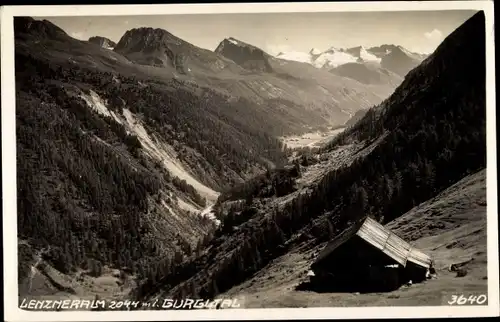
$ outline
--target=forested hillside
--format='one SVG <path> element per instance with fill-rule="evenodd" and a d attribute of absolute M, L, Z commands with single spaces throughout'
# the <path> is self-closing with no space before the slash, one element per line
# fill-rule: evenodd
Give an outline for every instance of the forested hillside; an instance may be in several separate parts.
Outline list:
<path fill-rule="evenodd" d="M 284 165 L 290 153 L 278 137 L 284 135 L 302 133 L 331 122 L 341 122 L 348 116 L 341 109 L 364 108 L 371 101 L 379 101 L 388 88 L 369 88 L 326 72 L 300 79 L 292 73 L 302 74 L 301 66 L 285 67 L 288 76 L 251 74 L 226 58 L 182 41 L 175 53 L 158 66 L 153 49 L 168 49 L 181 40 L 163 30 L 148 28 L 127 32 L 113 51 L 97 37 L 85 42 L 72 38 L 65 31 L 48 21 L 17 17 L 15 21 L 16 119 L 18 194 L 19 282 L 32 281 L 34 272 L 47 275 L 48 266 L 75 282 L 82 272 L 96 278 L 109 269 L 119 269 L 139 281 L 145 278 L 154 281 L 166 275 L 167 267 L 175 267 L 208 242 L 217 222 L 199 214 L 215 201 L 220 191 L 226 191 L 265 171 Z M 317 83 L 316 75 L 320 75 L 322 85 L 334 79 L 337 83 L 327 91 Z M 331 91 L 338 95 L 332 105 L 322 106 L 325 101 L 331 102 Z M 217 62 L 222 62 L 227 66 L 219 74 Z M 43 285 L 36 292 L 48 292 Z M 333 106 L 332 114 L 323 114 Z M 31 287 L 20 292 L 32 292 Z"/>
<path fill-rule="evenodd" d="M 146 283 L 138 291 L 138 298 L 154 298 L 194 296 L 213 297 L 234 287 L 265 267 L 268 263 L 299 244 L 311 247 L 332 238 L 353 222 L 369 214 L 384 223 L 402 215 L 416 205 L 432 197 L 467 175 L 486 167 L 485 94 L 485 51 L 484 12 L 478 12 L 443 41 L 433 54 L 407 75 L 404 81 L 388 99 L 370 111 L 354 126 L 336 139 L 317 155 L 315 164 L 298 165 L 299 175 L 293 170 L 288 177 L 298 185 L 283 195 L 274 193 L 259 195 L 254 191 L 275 188 L 272 174 L 252 181 L 247 188 L 239 187 L 238 192 L 226 193 L 220 202 L 238 199 L 245 201 L 222 224 L 211 242 L 197 258 L 186 262 L 174 272 L 170 271 L 160 283 Z"/>
<path fill-rule="evenodd" d="M 125 64 L 126 58 L 109 59 L 117 56 L 110 51 L 85 42 L 72 39 L 60 29 L 46 21 L 18 18 L 16 22 L 16 125 L 18 170 L 18 221 L 21 259 L 19 280 L 27 276 L 34 254 L 44 249 L 44 259 L 62 273 L 71 274 L 81 269 L 88 270 L 97 277 L 103 266 L 126 268 L 139 277 L 155 276 L 157 262 L 163 259 L 176 263 L 202 243 L 214 228 L 214 221 L 196 214 L 208 204 L 203 191 L 214 192 L 242 181 L 265 169 L 283 163 L 287 154 L 282 144 L 273 134 L 281 128 L 255 112 L 256 105 L 243 99 L 233 101 L 213 90 L 192 85 L 173 79 L 149 79 L 140 70 Z M 86 63 L 74 64 L 78 56 L 85 57 Z M 71 51 L 78 52 L 83 55 L 72 55 Z"/>
<path fill-rule="evenodd" d="M 141 145 L 135 135 L 129 135 L 122 125 L 117 123 L 111 118 L 92 113 L 83 99 L 66 95 L 53 78 L 43 73 L 43 65 L 36 64 L 38 72 L 31 74 L 30 80 L 18 77 L 17 113 L 18 197 L 18 236 L 41 248 L 50 246 L 51 250 L 46 257 L 62 272 L 67 273 L 78 267 L 103 264 L 148 271 L 147 258 L 157 258 L 162 252 L 178 250 L 181 256 L 185 251 L 184 244 L 196 244 L 195 236 L 202 236 L 213 226 L 209 219 L 186 213 L 182 220 L 161 216 L 166 206 L 177 212 L 183 212 L 176 204 L 174 178 L 154 160 L 141 154 Z M 27 61 L 18 56 L 17 61 L 29 72 Z M 189 198 L 201 202 L 198 193 L 191 191 Z M 172 227 L 184 232 L 182 237 L 177 236 Z M 156 230 L 162 230 L 163 238 L 158 238 Z"/>

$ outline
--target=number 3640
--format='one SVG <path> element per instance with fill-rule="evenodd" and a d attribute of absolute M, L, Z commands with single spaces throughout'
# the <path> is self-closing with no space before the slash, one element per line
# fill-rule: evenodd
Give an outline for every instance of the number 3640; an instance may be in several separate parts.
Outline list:
<path fill-rule="evenodd" d="M 462 294 L 460 295 L 453 295 L 451 296 L 451 300 L 447 302 L 449 306 L 450 305 L 481 305 L 487 302 L 487 297 L 485 294 L 477 295 L 471 295 L 467 297 Z"/>

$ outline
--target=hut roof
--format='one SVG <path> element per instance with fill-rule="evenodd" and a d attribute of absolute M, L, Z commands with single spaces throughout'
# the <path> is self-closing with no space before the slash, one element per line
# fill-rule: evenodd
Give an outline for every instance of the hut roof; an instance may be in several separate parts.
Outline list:
<path fill-rule="evenodd" d="M 405 267 L 408 261 L 422 267 L 429 268 L 432 261 L 430 257 L 412 246 L 376 221 L 369 217 L 347 229 L 327 245 L 319 255 L 314 264 L 317 264 L 330 255 L 340 246 L 355 236 L 357 236 L 378 249 L 398 263 Z"/>

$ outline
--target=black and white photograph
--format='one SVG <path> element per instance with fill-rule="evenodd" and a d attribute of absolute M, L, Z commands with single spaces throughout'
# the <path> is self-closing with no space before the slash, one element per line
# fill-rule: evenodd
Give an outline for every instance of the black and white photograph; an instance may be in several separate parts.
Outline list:
<path fill-rule="evenodd" d="M 493 1 L 438 2 L 421 2 L 224 4 L 2 7 L 2 149 L 4 244 L 4 301 L 9 321 L 117 320 L 256 319 L 262 318 L 498 316 L 499 310 Z"/>

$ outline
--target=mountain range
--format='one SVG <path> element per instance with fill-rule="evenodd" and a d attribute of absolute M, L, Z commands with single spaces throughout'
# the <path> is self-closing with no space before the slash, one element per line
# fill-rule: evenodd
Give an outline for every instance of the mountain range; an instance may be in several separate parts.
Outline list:
<path fill-rule="evenodd" d="M 280 52 L 276 57 L 288 60 L 297 61 L 311 64 L 318 68 L 331 69 L 347 63 L 376 63 L 382 67 L 396 73 L 402 77 L 420 62 L 428 55 L 411 52 L 401 46 L 395 45 L 389 45 L 385 44 L 377 47 L 366 48 L 362 46 L 347 48 L 340 48 L 332 47 L 322 52 L 315 48 L 311 49 L 308 53 L 296 52 Z"/>
<path fill-rule="evenodd" d="M 484 34 L 478 33 L 484 25 L 484 14 L 478 13 L 453 33 L 427 58 L 395 46 L 309 52 L 312 60 L 305 62 L 275 57 L 254 46 L 230 37 L 223 39 L 215 51 L 200 48 L 164 30 L 144 27 L 128 30 L 116 44 L 98 35 L 86 41 L 75 39 L 49 21 L 15 17 L 16 118 L 18 205 L 19 294 L 36 298 L 66 294 L 91 297 L 152 299 L 157 297 L 192 295 L 212 298 L 251 280 L 254 273 L 267 275 L 266 264 L 294 253 L 300 247 L 315 248 L 356 220 L 354 213 L 367 212 L 386 224 L 465 177 L 485 168 Z M 344 131 L 319 150 L 294 150 L 284 144 L 283 137 L 347 127 Z M 358 57 L 338 65 L 337 57 Z"/>
<path fill-rule="evenodd" d="M 174 75 L 182 75 L 198 83 L 205 82 L 207 86 L 219 88 L 229 94 L 244 97 L 261 104 L 268 103 L 275 105 L 277 98 L 286 105 L 309 106 L 307 115 L 301 113 L 301 109 L 294 109 L 297 117 L 293 122 L 300 123 L 300 119 L 308 120 L 308 124 L 337 125 L 344 123 L 359 109 L 365 109 L 378 102 L 403 80 L 400 76 L 382 71 L 379 78 L 361 79 L 356 72 L 330 73 L 310 67 L 310 65 L 279 59 L 268 54 L 261 49 L 231 37 L 221 41 L 214 52 L 197 47 L 161 29 L 145 28 L 137 28 L 126 32 L 120 40 L 114 50 L 133 62 L 138 64 L 165 68 L 172 71 Z M 419 63 L 415 59 L 413 66 Z M 399 65 L 395 61 L 392 65 Z"/>
<path fill-rule="evenodd" d="M 327 70 L 337 75 L 347 77 L 358 81 L 365 84 L 385 84 L 390 83 L 398 85 L 409 71 L 426 58 L 426 54 L 420 54 L 411 52 L 401 46 L 393 45 L 382 45 L 382 46 L 367 48 L 360 46 L 349 48 L 340 48 L 332 47 L 327 50 L 322 52 L 315 48 L 311 49 L 309 53 L 295 52 L 281 52 L 276 57 L 282 59 L 307 63 L 312 65 L 318 68 Z"/>

